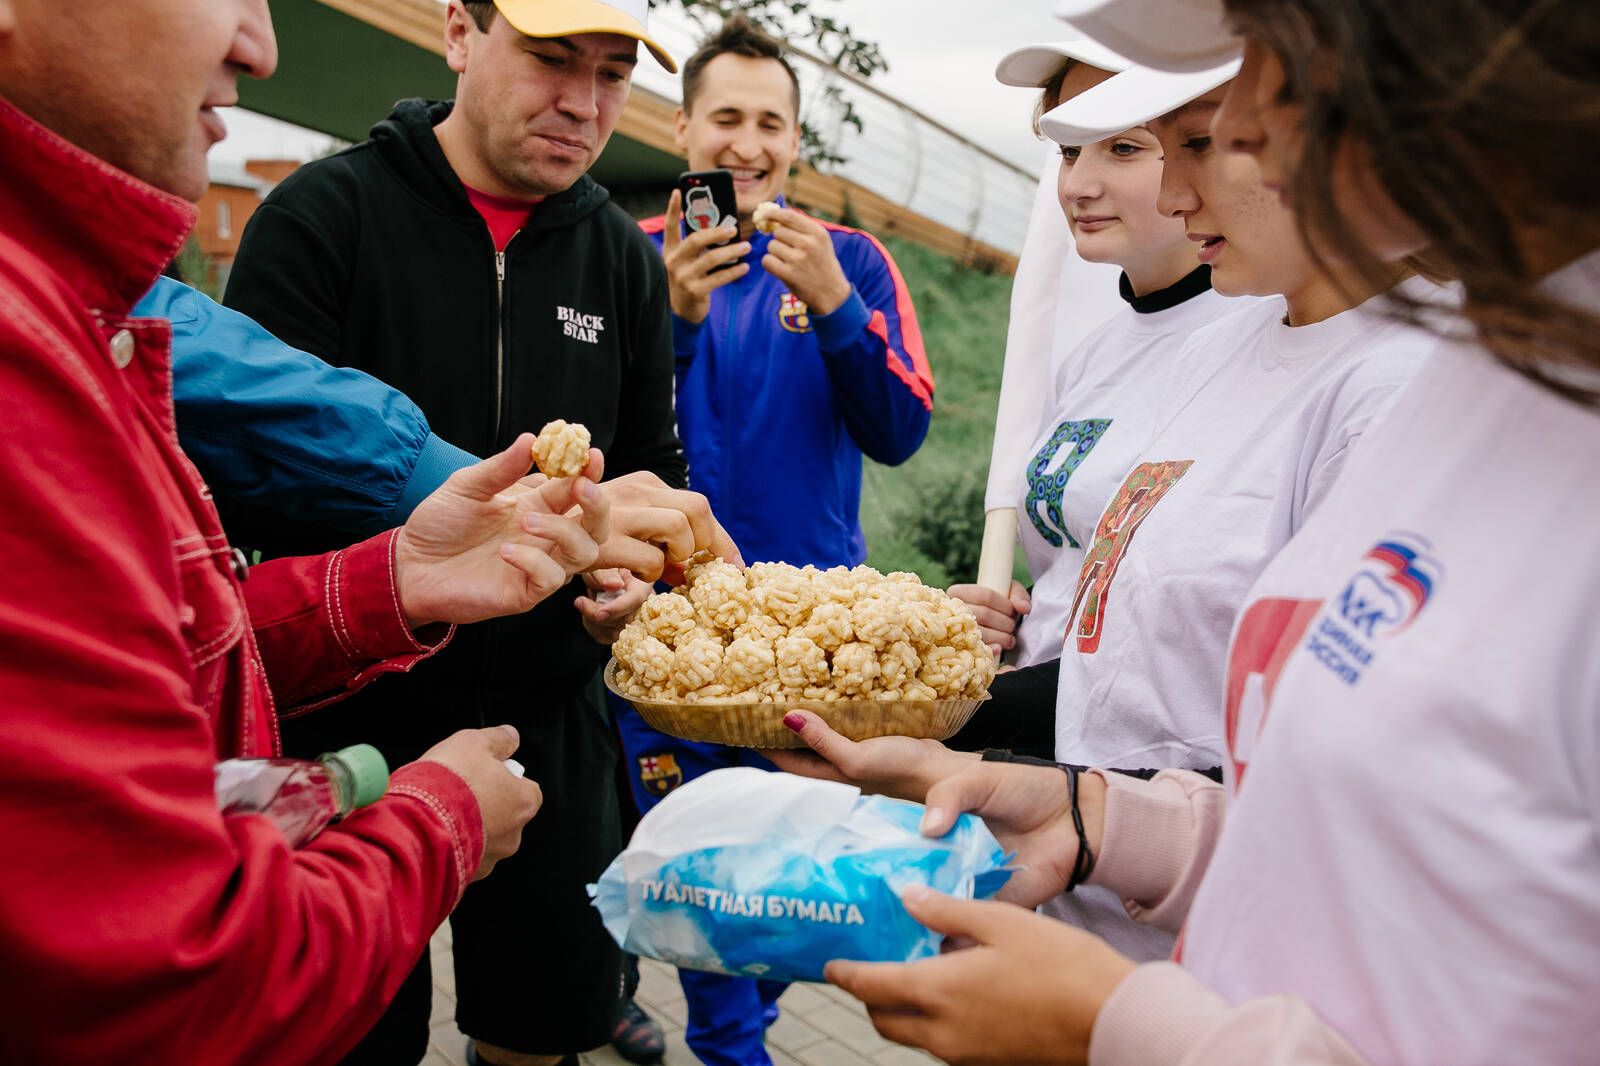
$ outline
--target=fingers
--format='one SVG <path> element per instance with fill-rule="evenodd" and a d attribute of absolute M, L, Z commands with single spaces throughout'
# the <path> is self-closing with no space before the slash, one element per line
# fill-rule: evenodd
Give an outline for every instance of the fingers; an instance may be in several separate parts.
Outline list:
<path fill-rule="evenodd" d="M 601 561 L 604 566 L 625 569 L 645 582 L 652 583 L 661 578 L 668 565 L 665 553 L 657 546 L 632 538 L 614 536 L 601 546 Z"/>
<path fill-rule="evenodd" d="M 929 788 L 924 801 L 926 810 L 920 828 L 924 836 L 941 837 L 952 828 L 960 814 L 966 812 L 981 813 L 984 806 L 991 798 L 998 783 L 996 764 L 978 763 L 972 767 L 938 781 Z"/>
<path fill-rule="evenodd" d="M 683 561 L 696 553 L 700 545 L 690 517 L 679 510 L 666 507 L 643 507 L 619 508 L 614 512 L 613 536 L 640 541 L 659 546 L 665 550 L 668 559 Z M 605 565 L 620 565 L 607 557 Z"/>
<path fill-rule="evenodd" d="M 680 282 L 704 275 L 713 267 L 721 263 L 736 260 L 751 250 L 748 242 L 739 242 L 737 225 L 727 224 L 711 229 L 694 232 L 679 241 L 671 252 L 663 251 L 663 261 L 668 270 L 677 275 Z"/>
<path fill-rule="evenodd" d="M 609 539 L 611 510 L 608 495 L 595 482 L 587 478 L 579 478 L 573 490 L 580 507 L 580 524 L 595 546 L 594 556 L 598 557 L 598 546 Z M 595 560 L 591 558 L 578 569 L 588 568 Z"/>
<path fill-rule="evenodd" d="M 839 770 L 813 752 L 791 749 L 764 749 L 758 753 L 776 765 L 781 771 L 813 779 L 831 781 L 848 784 L 850 783 Z"/>
<path fill-rule="evenodd" d="M 785 726 L 798 734 L 812 751 L 850 777 L 857 776 L 854 772 L 859 745 L 838 733 L 818 716 L 809 711 L 795 710 L 785 715 L 783 721 Z"/>
<path fill-rule="evenodd" d="M 516 485 L 527 474 L 533 465 L 531 450 L 534 438 L 532 433 L 523 433 L 505 450 L 472 466 L 456 471 L 446 482 L 471 499 L 486 501 Z"/>
<path fill-rule="evenodd" d="M 569 577 L 593 566 L 599 557 L 600 547 L 584 526 L 564 517 L 534 512 L 522 516 L 521 527 L 527 533 L 547 541 L 549 546 L 543 549 Z"/>
<path fill-rule="evenodd" d="M 825 979 L 858 999 L 872 1011 L 915 1013 L 920 1009 L 921 998 L 917 993 L 919 964 L 858 962 L 846 960 L 829 961 L 824 970 Z"/>
<path fill-rule="evenodd" d="M 520 746 L 520 735 L 516 728 L 509 724 L 503 724 L 485 728 L 479 731 L 489 746 L 490 753 L 495 759 L 503 760 L 513 756 Z"/>
<path fill-rule="evenodd" d="M 782 208 L 766 216 L 772 220 L 774 227 L 772 235 L 775 241 L 783 241 L 790 242 L 808 237 L 826 236 L 826 230 L 815 220 L 792 208 Z"/>
<path fill-rule="evenodd" d="M 501 545 L 499 551 L 501 558 L 521 572 L 534 591 L 536 601 L 541 601 L 565 586 L 571 575 L 547 552 L 530 545 L 508 542 Z"/>
<path fill-rule="evenodd" d="M 664 218 L 663 247 L 664 258 L 672 256 L 677 250 L 681 242 L 682 207 L 681 202 L 681 192 L 675 188 L 670 195 Z"/>
<path fill-rule="evenodd" d="M 901 901 L 910 915 L 929 929 L 950 937 L 964 937 L 982 945 L 992 944 L 1016 927 L 1019 919 L 1025 924 L 1027 919 L 1037 917 L 1034 913 L 1011 904 L 956 898 L 916 884 L 901 893 Z"/>
<path fill-rule="evenodd" d="M 976 615 L 981 610 L 1008 617 L 1016 611 L 1012 597 L 976 584 L 958 584 L 950 587 L 948 591 L 949 595 L 965 603 Z M 1013 595 L 1021 586 L 1013 583 Z"/>
<path fill-rule="evenodd" d="M 1025 587 L 1019 582 L 1013 580 L 1010 596 L 1011 609 L 1018 615 L 1025 615 L 1031 611 L 1031 596 Z"/>

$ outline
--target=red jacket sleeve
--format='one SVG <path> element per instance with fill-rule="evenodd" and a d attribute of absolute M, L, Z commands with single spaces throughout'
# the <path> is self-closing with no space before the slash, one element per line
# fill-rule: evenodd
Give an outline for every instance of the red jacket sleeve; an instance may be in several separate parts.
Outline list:
<path fill-rule="evenodd" d="M 373 1023 L 454 903 L 480 858 L 483 831 L 474 799 L 458 776 L 435 764 L 397 772 L 393 794 L 296 852 L 260 817 L 221 818 L 212 792 L 216 738 L 186 645 L 171 530 L 151 470 L 155 450 L 116 372 L 76 354 L 98 341 L 80 321 L 14 296 L 24 277 L 0 270 L 0 530 L 0 690 L 5 726 L 0 731 L 0 972 L 8 976 L 0 1003 L 0 1061 L 204 1063 L 333 1061 Z"/>
<path fill-rule="evenodd" d="M 320 556 L 283 558 L 265 562 L 251 569 L 245 587 L 251 623 L 279 712 L 288 715 L 307 712 L 349 695 L 385 672 L 404 672 L 442 647 L 455 627 L 430 626 L 421 634 L 428 642 L 419 642 L 405 621 L 399 602 L 394 573 L 395 530 L 340 551 Z"/>

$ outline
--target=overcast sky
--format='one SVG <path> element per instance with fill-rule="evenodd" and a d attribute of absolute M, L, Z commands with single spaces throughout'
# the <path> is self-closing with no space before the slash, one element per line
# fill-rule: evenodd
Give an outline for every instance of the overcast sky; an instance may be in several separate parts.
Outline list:
<path fill-rule="evenodd" d="M 976 142 L 1034 172 L 1044 151 L 1028 127 L 1035 91 L 1002 86 L 993 79 L 993 67 L 1003 53 L 1019 45 L 1061 38 L 1065 27 L 1049 14 L 1050 0 L 870 0 L 813 0 L 814 11 L 837 18 L 865 39 L 878 42 L 891 68 L 873 79 L 874 84 Z M 234 111 L 228 117 L 230 136 L 212 154 L 220 161 L 238 163 L 249 157 L 310 158 L 329 143 L 326 137 L 292 129 L 260 116 Z"/>

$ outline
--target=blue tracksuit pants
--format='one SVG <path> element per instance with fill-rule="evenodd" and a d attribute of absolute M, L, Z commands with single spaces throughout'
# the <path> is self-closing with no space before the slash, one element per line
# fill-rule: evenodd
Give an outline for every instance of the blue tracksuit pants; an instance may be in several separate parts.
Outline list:
<path fill-rule="evenodd" d="M 686 1043 L 706 1066 L 772 1066 L 764 1045 L 765 1030 L 778 1018 L 777 1000 L 786 987 L 785 983 L 679 969 L 679 978 L 687 1003 Z M 657 732 L 645 723 L 631 705 L 608 693 L 621 737 L 633 795 L 641 813 L 646 812 L 680 784 L 720 768 L 740 765 L 772 770 L 772 764 L 749 750 L 688 741 Z"/>

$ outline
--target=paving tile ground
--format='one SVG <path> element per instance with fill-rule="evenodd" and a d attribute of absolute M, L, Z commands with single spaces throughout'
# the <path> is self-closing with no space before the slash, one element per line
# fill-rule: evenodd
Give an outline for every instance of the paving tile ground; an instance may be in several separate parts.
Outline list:
<path fill-rule="evenodd" d="M 775 1066 L 937 1066 L 939 1059 L 886 1042 L 876 1033 L 859 1002 L 830 985 L 802 984 L 791 986 L 778 1003 L 783 1013 L 768 1033 L 768 1049 Z M 637 1002 L 663 1027 L 668 1046 L 663 1066 L 699 1066 L 684 1040 L 686 1005 L 674 968 L 652 960 L 642 960 Z M 449 924 L 444 925 L 432 940 L 434 992 L 429 1051 L 421 1066 L 464 1066 L 465 1039 L 454 1024 L 455 996 Z M 584 1066 L 626 1066 L 625 1060 L 608 1047 L 579 1056 Z"/>

